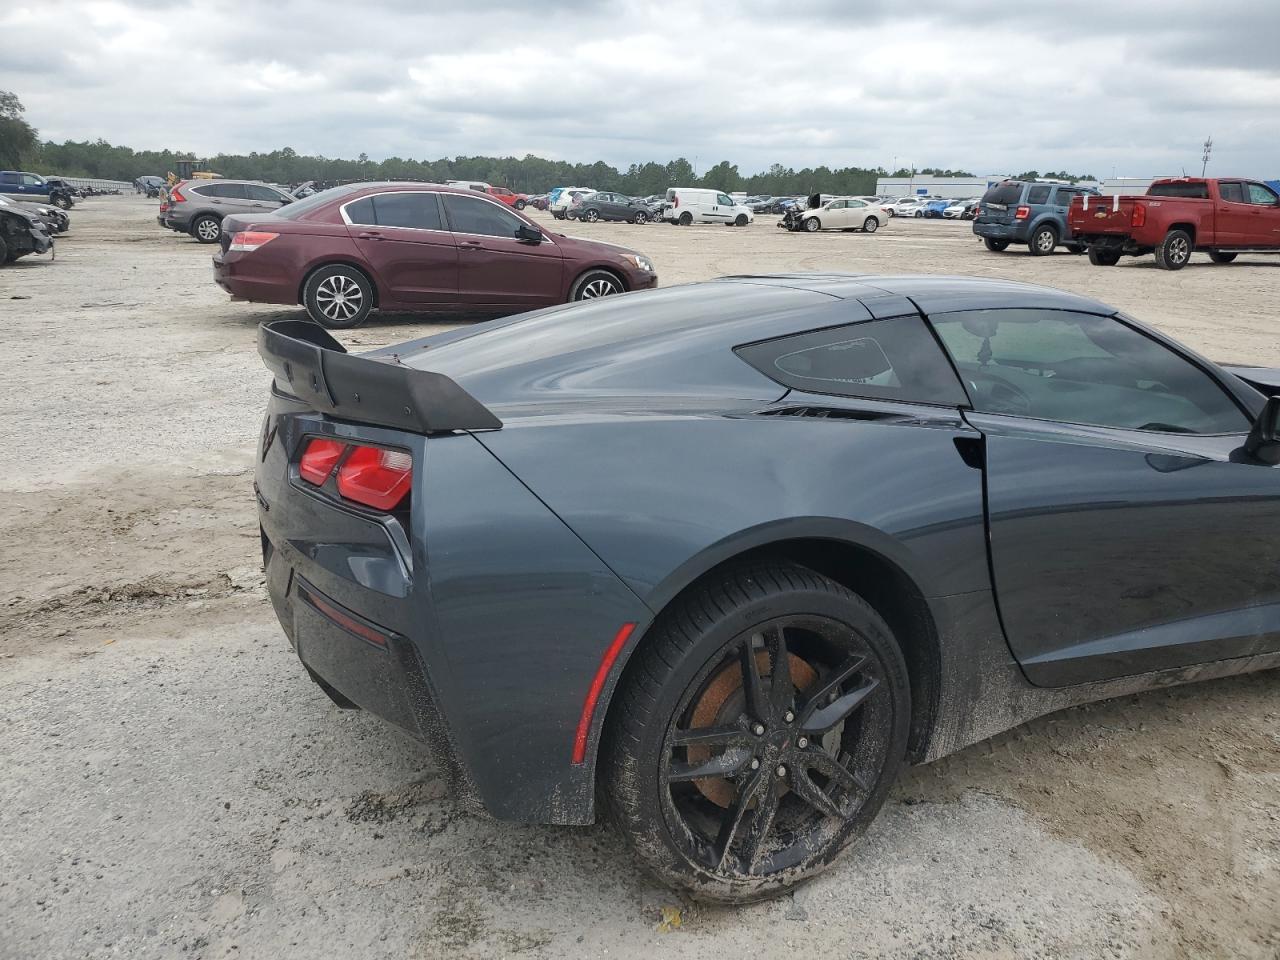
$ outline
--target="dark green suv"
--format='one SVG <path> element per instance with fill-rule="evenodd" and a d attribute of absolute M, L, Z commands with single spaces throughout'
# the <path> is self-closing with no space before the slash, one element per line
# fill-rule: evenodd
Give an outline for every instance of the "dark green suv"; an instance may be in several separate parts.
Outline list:
<path fill-rule="evenodd" d="M 1037 181 L 1005 180 L 990 188 L 981 199 L 978 213 L 973 222 L 973 233 L 982 238 L 988 250 L 998 252 L 1006 250 L 1011 243 L 1027 244 L 1033 256 L 1048 255 L 1070 235 L 1067 226 L 1067 216 L 1072 198 L 1081 194 L 1099 195 L 1095 189 L 1078 185 Z M 1082 252 L 1084 247 L 1067 243 L 1067 248 L 1076 254 Z"/>

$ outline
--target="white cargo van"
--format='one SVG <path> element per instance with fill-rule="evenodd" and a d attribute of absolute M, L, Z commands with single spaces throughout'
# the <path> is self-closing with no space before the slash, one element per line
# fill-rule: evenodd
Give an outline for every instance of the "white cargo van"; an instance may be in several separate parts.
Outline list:
<path fill-rule="evenodd" d="M 673 187 L 668 189 L 666 195 L 667 206 L 662 215 L 668 222 L 685 226 L 695 223 L 719 223 L 729 226 L 745 226 L 753 221 L 755 215 L 745 206 L 737 203 L 724 192 L 710 189 Z"/>

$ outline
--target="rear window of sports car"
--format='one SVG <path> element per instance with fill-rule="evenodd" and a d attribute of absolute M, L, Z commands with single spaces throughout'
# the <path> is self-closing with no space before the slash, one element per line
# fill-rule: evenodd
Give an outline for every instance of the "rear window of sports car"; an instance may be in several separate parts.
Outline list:
<path fill-rule="evenodd" d="M 811 393 L 956 406 L 967 405 L 967 397 L 950 364 L 922 319 L 917 316 L 906 316 L 843 326 L 737 347 L 738 356 L 767 376 L 786 386 Z"/>

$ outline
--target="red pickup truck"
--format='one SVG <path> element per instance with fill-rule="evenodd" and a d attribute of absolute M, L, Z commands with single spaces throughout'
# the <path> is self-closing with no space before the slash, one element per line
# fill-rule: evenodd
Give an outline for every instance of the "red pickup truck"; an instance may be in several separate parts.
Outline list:
<path fill-rule="evenodd" d="M 1214 263 L 1231 263 L 1240 252 L 1280 252 L 1280 196 L 1264 183 L 1238 178 L 1178 178 L 1153 181 L 1145 196 L 1121 197 L 1076 196 L 1068 211 L 1068 228 L 1073 239 L 1086 246 L 1091 264 L 1114 266 L 1122 255 L 1139 256 L 1154 252 L 1157 267 L 1174 271 L 1186 265 L 1193 251 L 1206 251 Z"/>

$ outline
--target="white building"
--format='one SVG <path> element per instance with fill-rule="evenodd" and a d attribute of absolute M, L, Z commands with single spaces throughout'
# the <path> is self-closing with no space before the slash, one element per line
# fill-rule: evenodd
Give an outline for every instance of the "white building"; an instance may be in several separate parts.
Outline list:
<path fill-rule="evenodd" d="M 877 180 L 876 194 L 882 196 L 900 197 L 913 196 L 931 196 L 955 199 L 980 198 L 990 186 L 1007 178 L 1007 174 L 965 178 L 944 178 L 922 175 L 911 178 L 882 177 Z"/>

